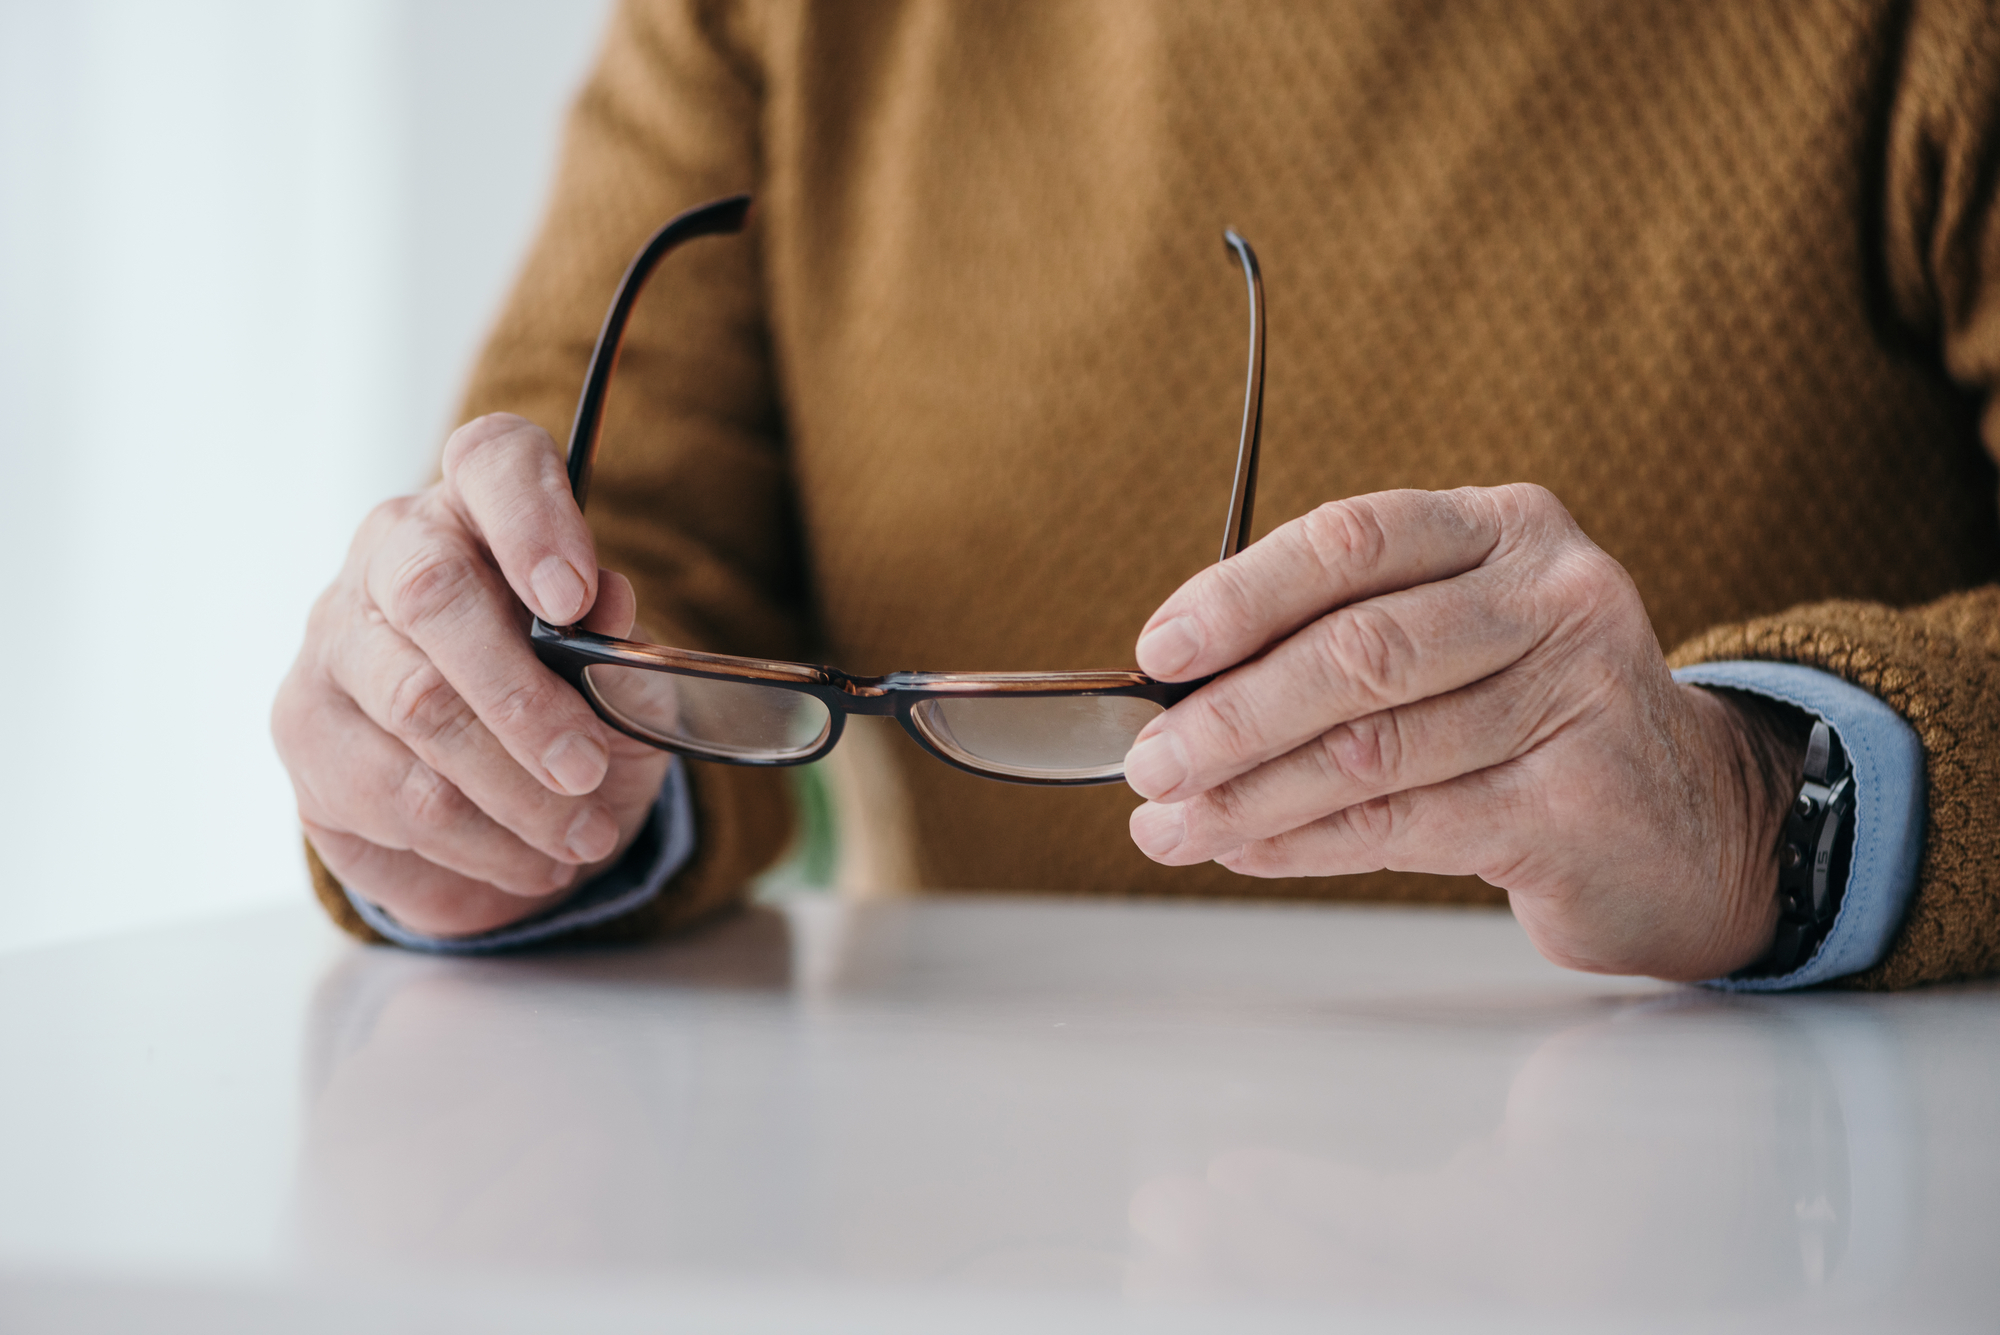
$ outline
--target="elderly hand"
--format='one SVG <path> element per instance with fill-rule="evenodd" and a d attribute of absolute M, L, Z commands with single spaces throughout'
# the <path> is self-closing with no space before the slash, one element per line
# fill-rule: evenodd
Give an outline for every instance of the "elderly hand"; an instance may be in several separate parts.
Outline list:
<path fill-rule="evenodd" d="M 276 699 L 271 726 L 308 835 L 323 861 L 343 883 L 415 932 L 458 936 L 487 930 L 538 912 L 621 854 L 636 836 L 664 780 L 669 756 L 606 728 L 577 693 L 536 659 L 525 636 L 529 609 L 549 622 L 629 635 L 636 603 L 628 581 L 597 567 L 592 539 L 570 493 L 560 452 L 545 432 L 521 418 L 499 413 L 462 426 L 445 445 L 442 479 L 424 493 L 387 502 L 364 521 L 341 574 L 313 608 L 303 648 Z"/>
<path fill-rule="evenodd" d="M 1672 680 L 1636 589 L 1624 569 L 1588 539 L 1550 492 L 1522 485 L 1446 492 L 1391 491 L 1327 504 L 1187 582 L 1150 618 L 1137 645 L 1141 670 L 1168 681 L 1224 674 L 1148 725 L 1127 757 L 1127 783 L 1148 801 L 1131 816 L 1132 838 L 1154 860 L 1177 866 L 1209 860 L 1254 877 L 1343 875 L 1384 869 L 1477 876 L 1507 891 L 1515 914 L 1543 955 L 1570 968 L 1686 979 L 1720 976 L 1756 960 L 1776 931 L 1777 841 L 1803 758 L 1758 709 Z"/>

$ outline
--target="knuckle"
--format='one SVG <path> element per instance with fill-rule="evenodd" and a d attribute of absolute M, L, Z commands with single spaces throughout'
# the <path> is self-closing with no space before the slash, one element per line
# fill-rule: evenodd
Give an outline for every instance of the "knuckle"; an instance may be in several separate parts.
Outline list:
<path fill-rule="evenodd" d="M 1408 635 L 1394 618 L 1375 605 L 1365 603 L 1347 608 L 1320 622 L 1317 660 L 1332 690 L 1384 705 L 1399 703 L 1410 672 L 1414 647 Z"/>
<path fill-rule="evenodd" d="M 1250 745 L 1256 733 L 1256 719 L 1254 707 L 1241 691 L 1224 691 L 1214 692 L 1204 703 L 1204 731 L 1211 740 L 1218 744 L 1231 759 L 1239 757 Z"/>
<path fill-rule="evenodd" d="M 1592 618 L 1621 607 L 1634 595 L 1627 573 L 1594 543 L 1565 543 L 1549 561 L 1543 573 L 1545 586 L 1571 615 Z"/>
<path fill-rule="evenodd" d="M 1543 485 L 1530 482 L 1517 482 L 1495 489 L 1494 496 L 1503 509 L 1527 526 L 1563 530 L 1574 529 L 1574 522 L 1566 507 L 1556 495 Z"/>
<path fill-rule="evenodd" d="M 1308 513 L 1302 520 L 1301 531 L 1307 547 L 1316 563 L 1329 574 L 1376 567 L 1385 559 L 1389 543 L 1387 529 L 1376 507 L 1363 498 L 1350 498 L 1325 503 Z"/>
<path fill-rule="evenodd" d="M 1349 833 L 1372 851 L 1384 849 L 1394 841 L 1400 821 L 1398 804 L 1393 796 L 1386 795 L 1369 799 L 1344 809 L 1342 814 Z"/>
<path fill-rule="evenodd" d="M 381 502 L 372 508 L 358 527 L 354 544 L 358 548 L 370 547 L 380 540 L 382 535 L 408 518 L 417 503 L 416 497 L 405 495 L 393 497 Z"/>
<path fill-rule="evenodd" d="M 386 721 L 391 732 L 402 738 L 423 743 L 435 743 L 462 732 L 471 720 L 470 711 L 436 666 L 426 660 L 422 665 L 404 675 L 396 684 L 387 704 Z"/>
<path fill-rule="evenodd" d="M 560 707 L 559 697 L 548 680 L 531 675 L 507 685 L 482 712 L 492 730 L 497 733 L 510 733 L 539 723 Z"/>
<path fill-rule="evenodd" d="M 1517 482 L 1504 485 L 1496 490 L 1524 513 L 1542 515 L 1558 512 L 1566 513 L 1566 509 L 1552 491 L 1540 484 L 1531 482 Z"/>
<path fill-rule="evenodd" d="M 406 827 L 417 834 L 434 833 L 455 827 L 470 808 L 470 804 L 460 791 L 439 773 L 418 761 L 408 768 L 394 790 L 392 800 L 395 810 Z"/>
<path fill-rule="evenodd" d="M 1402 767 L 1403 749 L 1400 727 L 1394 711 L 1384 711 L 1339 725 L 1322 736 L 1318 750 L 1318 757 L 1327 777 L 1369 789 L 1380 789 L 1398 784 Z"/>
<path fill-rule="evenodd" d="M 1534 551 L 1580 534 L 1580 530 L 1559 498 L 1543 485 L 1519 481 L 1484 491 L 1497 514 L 1503 547 L 1517 551 Z"/>
<path fill-rule="evenodd" d="M 403 630 L 447 620 L 463 608 L 463 600 L 482 591 L 484 582 L 479 559 L 463 544 L 437 535 L 424 542 L 391 573 L 385 610 L 392 624 Z"/>

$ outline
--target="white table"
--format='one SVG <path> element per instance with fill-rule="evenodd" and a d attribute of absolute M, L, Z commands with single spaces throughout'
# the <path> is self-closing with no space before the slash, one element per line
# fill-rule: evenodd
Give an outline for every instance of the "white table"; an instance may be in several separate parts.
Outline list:
<path fill-rule="evenodd" d="M 969 898 L 852 905 L 797 898 L 662 947 L 479 961 L 432 959 L 347 945 L 306 906 L 0 958 L 0 1331 L 763 1331 L 1852 1330 L 2000 1329 L 2000 989 L 1750 999 L 1561 972 L 1539 960 L 1505 914 Z"/>

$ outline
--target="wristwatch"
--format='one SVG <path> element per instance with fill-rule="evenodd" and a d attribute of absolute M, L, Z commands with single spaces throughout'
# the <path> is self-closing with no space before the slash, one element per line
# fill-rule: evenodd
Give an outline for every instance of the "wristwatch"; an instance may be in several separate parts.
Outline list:
<path fill-rule="evenodd" d="M 1772 946 L 1759 960 L 1732 976 L 1739 978 L 1773 977 L 1790 972 L 1816 952 L 1837 916 L 1847 879 L 1854 837 L 1855 792 L 1848 757 L 1826 721 L 1815 719 L 1808 742 L 1803 782 L 1787 814 L 1778 850 L 1780 919 Z"/>

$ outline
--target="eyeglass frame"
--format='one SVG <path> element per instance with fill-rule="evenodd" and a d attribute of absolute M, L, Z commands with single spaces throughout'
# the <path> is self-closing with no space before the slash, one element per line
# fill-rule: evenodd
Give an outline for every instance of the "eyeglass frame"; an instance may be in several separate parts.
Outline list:
<path fill-rule="evenodd" d="M 710 653 L 615 638 L 571 626 L 552 626 L 536 616 L 530 624 L 530 641 L 537 658 L 579 692 L 608 726 L 649 746 L 711 762 L 777 769 L 816 762 L 838 745 L 848 715 L 893 717 L 922 748 L 948 766 L 989 779 L 1040 786 L 1084 786 L 1122 782 L 1123 775 L 1064 777 L 1023 776 L 977 766 L 944 751 L 912 711 L 932 698 L 1137 697 L 1170 708 L 1213 678 L 1169 684 L 1135 671 L 951 673 L 899 671 L 873 677 L 850 674 L 830 666 Z M 824 738 L 809 752 L 775 757 L 726 756 L 666 742 L 626 725 L 585 680 L 585 670 L 592 665 L 611 665 L 784 689 L 814 696 L 830 716 Z M 691 239 L 740 233 L 748 222 L 753 196 L 738 194 L 689 208 L 663 225 L 631 261 L 617 288 L 592 353 L 568 443 L 566 465 L 571 491 L 580 513 L 585 507 L 603 424 L 604 409 L 629 318 L 651 273 L 665 256 Z M 1225 243 L 1242 265 L 1249 299 L 1250 344 L 1244 408 L 1221 560 L 1235 556 L 1249 541 L 1260 451 L 1265 350 L 1265 319 L 1261 272 L 1254 250 L 1234 229 L 1225 229 Z"/>

